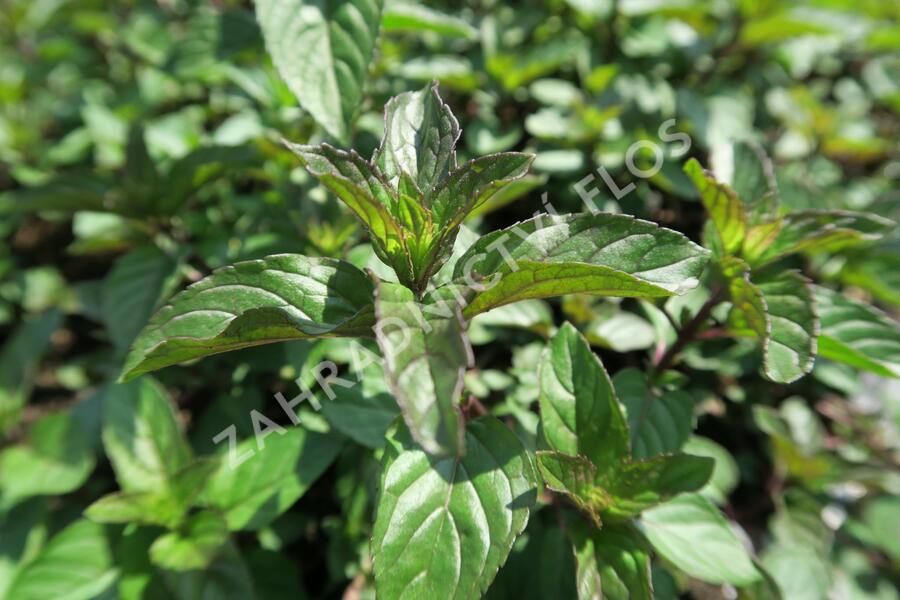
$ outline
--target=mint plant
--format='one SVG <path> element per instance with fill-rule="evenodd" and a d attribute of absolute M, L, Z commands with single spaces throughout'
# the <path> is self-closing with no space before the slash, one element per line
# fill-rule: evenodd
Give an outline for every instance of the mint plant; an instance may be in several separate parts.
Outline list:
<path fill-rule="evenodd" d="M 376 579 L 384 597 L 398 596 L 415 580 L 421 589 L 443 594 L 484 592 L 523 528 L 536 497 L 538 481 L 533 461 L 519 441 L 488 416 L 477 420 L 478 428 L 472 433 L 461 412 L 463 381 L 472 354 L 465 332 L 465 320 L 487 310 L 521 300 L 550 297 L 575 292 L 609 296 L 657 298 L 684 292 L 697 284 L 708 253 L 679 234 L 627 216 L 607 214 L 543 215 L 484 237 L 456 258 L 449 281 L 429 288 L 433 275 L 448 263 L 463 219 L 509 182 L 526 173 L 532 157 L 517 153 L 489 154 L 457 167 L 454 148 L 460 133 L 458 124 L 432 84 L 422 90 L 395 97 L 385 108 L 385 136 L 370 161 L 330 146 L 289 145 L 309 171 L 356 213 L 370 235 L 376 255 L 395 272 L 398 284 L 377 279 L 340 260 L 281 255 L 225 267 L 173 297 L 139 334 L 124 366 L 123 381 L 178 362 L 260 344 L 318 337 L 375 336 L 384 359 L 385 378 L 404 418 L 384 463 L 383 486 L 373 541 Z M 675 458 L 655 464 L 624 463 L 635 471 L 610 490 L 653 471 L 655 480 L 643 484 L 662 498 L 682 490 L 671 474 L 691 465 Z M 601 410 L 611 414 L 584 444 L 608 445 L 604 423 L 619 423 L 621 447 L 589 456 L 607 473 L 608 461 L 627 459 L 627 432 L 616 402 L 608 395 Z M 481 473 L 491 481 L 467 501 L 470 479 Z M 451 540 L 456 539 L 438 560 L 424 550 Z M 710 473 L 704 458 L 705 471 L 692 477 L 693 487 L 701 486 Z M 475 514 L 469 502 L 477 497 L 491 513 Z M 570 443 L 553 449 L 577 455 L 578 446 Z M 460 565 L 457 580 L 445 579 L 452 564 Z M 395 465 L 403 465 L 399 481 L 393 481 Z M 633 514 L 646 499 L 619 513 Z M 419 464 L 417 477 L 407 474 L 411 464 Z M 625 498 L 648 492 L 628 488 Z M 503 530 L 494 529 L 498 522 L 511 523 Z M 501 253 L 495 242 L 508 243 Z"/>
<path fill-rule="evenodd" d="M 899 112 L 897 3 L 820 1 L 459 3 L 368 0 L 84 3 L 6 0 L 0 19 L 0 551 L 0 600 L 378 598 L 594 599 L 896 599 L 900 573 L 900 402 L 900 247 L 896 139 Z"/>

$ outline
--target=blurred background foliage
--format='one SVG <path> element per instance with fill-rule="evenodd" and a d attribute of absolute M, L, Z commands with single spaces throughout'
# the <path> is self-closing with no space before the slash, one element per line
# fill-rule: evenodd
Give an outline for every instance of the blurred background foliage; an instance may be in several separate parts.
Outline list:
<path fill-rule="evenodd" d="M 302 411 L 302 428 L 272 438 L 234 482 L 213 474 L 205 503 L 225 514 L 227 528 L 199 514 L 190 525 L 206 537 L 168 532 L 158 524 L 97 525 L 81 515 L 99 497 L 120 488 L 149 495 L 177 456 L 217 456 L 225 450 L 213 437 L 232 424 L 239 438 L 252 436 L 252 408 L 285 425 L 273 394 L 296 395 L 296 384 L 322 356 L 348 365 L 345 341 L 280 344 L 222 355 L 127 385 L 114 384 L 129 344 L 162 300 L 221 265 L 281 252 L 340 257 L 371 267 L 373 258 L 352 215 L 312 180 L 279 144 L 327 139 L 274 72 L 249 2 L 1 0 L 0 19 L 0 599 L 374 597 L 369 539 L 383 431 L 397 411 L 377 371 L 365 374 L 364 385 Z M 883 0 L 594 0 L 386 3 L 380 43 L 351 145 L 367 156 L 380 138 L 383 104 L 389 97 L 436 79 L 463 128 L 460 160 L 509 148 L 537 153 L 533 171 L 466 224 L 481 233 L 529 217 L 549 200 L 560 213 L 584 210 L 574 185 L 593 173 L 597 207 L 645 217 L 698 239 L 705 214 L 681 166 L 691 156 L 711 165 L 732 141 L 751 140 L 769 152 L 785 209 L 844 208 L 900 217 L 900 3 Z M 706 492 L 743 531 L 786 598 L 897 598 L 900 579 L 900 390 L 900 349 L 880 357 L 878 376 L 820 359 L 812 375 L 788 387 L 763 381 L 754 344 L 710 338 L 689 347 L 682 386 L 696 429 L 685 449 L 717 458 L 716 473 Z M 470 328 L 479 364 L 467 375 L 467 390 L 534 446 L 537 360 L 544 341 L 564 319 L 585 331 L 612 374 L 643 365 L 672 330 L 655 304 L 570 296 L 558 302 L 531 301 L 484 314 Z M 491 591 L 493 597 L 568 597 L 572 568 L 550 509 L 538 511 Z M 900 240 L 895 234 L 874 246 L 796 260 L 807 273 L 895 315 L 900 308 Z M 656 596 L 734 597 L 735 592 L 692 581 L 667 564 L 655 563 Z M 625 166 L 626 152 L 638 139 L 658 143 L 664 157 L 662 169 L 648 180 L 634 177 Z M 669 119 L 692 140 L 689 151 L 659 138 L 659 127 Z M 595 173 L 601 167 L 632 193 L 617 199 Z M 671 315 L 697 308 L 692 295 L 668 302 Z M 655 158 L 642 150 L 634 162 L 649 169 Z"/>

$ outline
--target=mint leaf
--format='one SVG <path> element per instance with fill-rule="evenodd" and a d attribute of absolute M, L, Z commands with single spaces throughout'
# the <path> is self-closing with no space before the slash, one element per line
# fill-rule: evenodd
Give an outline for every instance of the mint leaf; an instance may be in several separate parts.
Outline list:
<path fill-rule="evenodd" d="M 678 233 L 629 216 L 599 213 L 561 216 L 542 215 L 484 236 L 460 258 L 454 272 L 454 278 L 485 279 L 487 289 L 477 294 L 464 310 L 468 318 L 501 305 L 529 298 L 542 298 L 574 293 L 627 297 L 664 297 L 682 293 L 696 286 L 709 253 Z"/>
<path fill-rule="evenodd" d="M 598 357 L 592 353 L 588 341 L 570 324 L 564 322 L 543 353 L 539 369 L 539 397 L 543 435 L 551 449 L 569 455 L 583 455 L 601 470 L 607 469 L 629 455 L 629 434 L 627 425 L 610 380 Z"/>
<path fill-rule="evenodd" d="M 758 282 L 757 287 L 761 292 L 767 308 L 766 313 L 769 326 L 769 335 L 764 344 L 764 365 L 766 376 L 776 382 L 791 383 L 811 371 L 815 360 L 819 330 L 819 321 L 816 311 L 815 302 L 809 280 L 797 272 L 785 272 L 778 276 Z"/>
<path fill-rule="evenodd" d="M 25 565 L 12 582 L 5 597 L 9 600 L 34 600 L 46 598 L 63 598 L 86 599 L 102 596 L 114 583 L 118 574 L 114 565 L 113 556 L 103 526 L 84 520 L 77 520 L 55 535 L 30 562 Z"/>
<path fill-rule="evenodd" d="M 460 130 L 457 120 L 438 94 L 437 83 L 432 83 L 419 91 L 400 94 L 390 99 L 385 107 L 385 132 L 380 145 L 373 155 L 372 161 L 395 187 L 402 173 L 409 175 L 415 183 L 418 191 L 427 194 L 439 183 L 443 181 L 456 166 L 455 146 L 460 134 Z"/>
<path fill-rule="evenodd" d="M 770 380 L 782 383 L 791 383 L 809 372 L 815 361 L 819 324 L 810 282 L 799 273 L 787 271 L 775 276 L 770 276 L 754 284 L 750 279 L 750 271 L 748 265 L 740 259 L 729 257 L 720 264 L 732 304 L 732 309 L 729 318 L 729 326 L 737 335 L 755 335 L 763 344 L 765 374 Z"/>
<path fill-rule="evenodd" d="M 564 494 L 590 517 L 598 529 L 602 524 L 600 514 L 606 504 L 605 494 L 594 485 L 598 468 L 586 458 L 579 456 L 574 456 L 553 451 L 537 451 L 536 456 L 536 463 L 539 472 L 547 488 L 555 492 Z"/>
<path fill-rule="evenodd" d="M 401 197 L 379 169 L 362 158 L 354 151 L 343 151 L 324 144 L 315 146 L 283 143 L 300 158 L 302 164 L 327 188 L 346 204 L 358 217 L 372 238 L 373 247 L 380 258 L 394 269 L 401 278 L 410 276 L 413 268 L 406 239 L 401 229 Z"/>
<path fill-rule="evenodd" d="M 177 272 L 178 262 L 155 247 L 140 247 L 126 254 L 117 260 L 103 282 L 101 300 L 101 314 L 111 339 L 118 351 L 124 354 L 164 298 L 172 292 L 172 287 L 178 284 L 179 277 Z"/>
<path fill-rule="evenodd" d="M 751 584 L 761 577 L 750 556 L 717 508 L 707 499 L 697 494 L 686 494 L 643 513 L 641 520 L 644 533 L 658 553 L 688 575 L 710 583 L 728 583 L 739 586 Z"/>
<path fill-rule="evenodd" d="M 434 214 L 435 222 L 442 228 L 454 228 L 464 221 L 465 216 L 486 202 L 508 183 L 526 175 L 534 157 L 534 155 L 508 152 L 483 156 L 469 161 L 453 171 L 428 197 L 428 203 Z"/>
<path fill-rule="evenodd" d="M 583 600 L 592 600 L 600 598 L 611 600 L 652 600 L 653 594 L 650 573 L 650 557 L 647 543 L 631 524 L 606 524 L 600 529 L 593 529 L 578 521 L 573 520 L 566 527 L 572 540 L 577 564 L 577 577 L 578 599 Z"/>
<path fill-rule="evenodd" d="M 757 336 L 761 341 L 769 338 L 771 331 L 771 327 L 768 316 L 768 307 L 762 291 L 750 281 L 751 272 L 749 265 L 740 258 L 732 257 L 725 257 L 718 266 L 728 292 L 728 298 L 732 305 L 728 320 L 729 327 L 738 335 Z"/>
<path fill-rule="evenodd" d="M 372 285 L 366 275 L 348 263 L 339 260 L 282 254 L 240 263 L 220 269 L 176 295 L 154 315 L 134 343 L 123 370 L 123 380 L 129 380 L 143 373 L 188 360 L 246 347 L 279 341 L 341 335 L 367 335 L 374 321 L 371 301 Z"/>
<path fill-rule="evenodd" d="M 30 427 L 27 443 L 10 446 L 0 451 L 0 471 L 2 478 L 0 485 L 0 513 L 25 499 L 35 496 L 59 496 L 79 488 L 88 478 L 95 465 L 94 450 L 88 437 L 78 422 L 70 412 L 58 412 L 43 416 Z"/>
<path fill-rule="evenodd" d="M 627 414 L 633 458 L 646 458 L 660 454 L 678 452 L 690 435 L 693 427 L 693 399 L 686 393 L 678 390 L 664 391 L 658 395 L 648 388 L 646 377 L 639 369 L 628 368 L 619 372 L 612 379 L 616 393 Z"/>
<path fill-rule="evenodd" d="M 684 454 L 662 455 L 625 463 L 614 470 L 598 477 L 598 485 L 607 492 L 609 505 L 605 514 L 613 518 L 624 519 L 636 516 L 645 510 L 684 492 L 693 492 L 702 488 L 710 479 L 716 462 L 712 458 Z"/>
<path fill-rule="evenodd" d="M 713 175 L 705 171 L 696 159 L 691 159 L 684 165 L 684 170 L 699 192 L 701 200 L 706 208 L 714 225 L 714 231 L 717 237 L 716 246 L 722 248 L 725 254 L 733 254 L 740 249 L 745 237 L 747 228 L 747 218 L 741 198 L 726 184 L 718 182 Z"/>
<path fill-rule="evenodd" d="M 265 437 L 264 446 L 260 448 L 256 438 L 249 438 L 236 445 L 235 452 L 240 464 L 232 464 L 228 449 L 224 449 L 219 465 L 204 487 L 201 499 L 202 503 L 221 512 L 230 530 L 257 530 L 268 525 L 293 505 L 325 471 L 334 461 L 343 445 L 339 437 L 305 430 L 300 426 L 293 426 L 283 433 L 274 433 Z"/>
<path fill-rule="evenodd" d="M 400 423 L 389 433 L 384 459 L 380 493 L 372 539 L 376 588 L 379 597 L 388 600 L 405 597 L 454 598 L 477 597 L 484 593 L 507 558 L 516 538 L 524 529 L 537 492 L 534 469 L 522 444 L 503 424 L 490 416 L 469 422 L 466 434 L 467 455 L 435 459 L 414 443 L 407 429 Z"/>
<path fill-rule="evenodd" d="M 343 141 L 348 140 L 353 117 L 363 98 L 363 91 L 368 69 L 377 44 L 383 0 L 341 0 L 324 4 L 300 0 L 255 0 L 257 17 L 270 55 L 279 73 L 305 110 L 333 136 Z"/>
<path fill-rule="evenodd" d="M 870 371 L 884 377 L 900 378 L 900 324 L 885 313 L 874 307 L 849 298 L 838 292 L 816 285 L 814 291 L 821 321 L 821 333 L 819 339 L 819 353 L 823 358 L 847 364 L 859 369 Z"/>
<path fill-rule="evenodd" d="M 93 521 L 103 523 L 137 523 L 175 528 L 181 524 L 217 466 L 215 461 L 200 459 L 172 474 L 164 484 L 157 488 L 140 491 L 126 491 L 109 494 L 96 501 L 85 510 L 85 516 Z"/>
<path fill-rule="evenodd" d="M 376 338 L 385 360 L 385 374 L 388 385 L 401 408 L 405 420 L 414 438 L 428 452 L 434 454 L 460 454 L 464 452 L 463 437 L 464 427 L 459 406 L 465 371 L 472 362 L 472 354 L 459 307 L 451 301 L 441 301 L 431 304 L 418 303 L 412 291 L 400 285 L 381 281 L 376 286 Z"/>
<path fill-rule="evenodd" d="M 404 2 L 389 2 L 385 9 L 382 24 L 386 32 L 432 32 L 443 36 L 468 39 L 475 39 L 478 34 L 478 30 L 466 21 L 461 18 L 445 14 L 423 5 Z"/>
<path fill-rule="evenodd" d="M 780 201 L 773 163 L 756 141 L 744 141 L 739 143 L 718 145 L 713 150 L 711 157 L 716 178 L 723 183 L 729 185 L 744 205 L 748 218 L 748 222 L 759 223 L 772 217 L 777 211 Z"/>
<path fill-rule="evenodd" d="M 222 547 L 229 539 L 229 535 L 224 518 L 219 514 L 209 511 L 202 511 L 193 515 L 178 531 L 168 532 L 157 538 L 149 548 L 149 554 L 152 562 L 159 567 L 173 571 L 189 571 L 206 569 L 214 559 Z"/>
<path fill-rule="evenodd" d="M 104 399 L 102 436 L 105 449 L 112 465 L 121 488 L 126 491 L 153 491 L 164 487 L 173 476 L 190 462 L 192 453 L 176 419 L 172 401 L 163 387 L 149 377 L 134 382 L 111 386 Z"/>
<path fill-rule="evenodd" d="M 894 228 L 895 224 L 889 220 L 874 214 L 836 210 L 813 210 L 791 213 L 780 218 L 781 226 L 778 233 L 769 245 L 758 244 L 752 251 L 745 249 L 745 257 L 755 267 L 774 261 L 787 255 L 804 252 L 833 252 L 861 243 L 878 240 Z"/>

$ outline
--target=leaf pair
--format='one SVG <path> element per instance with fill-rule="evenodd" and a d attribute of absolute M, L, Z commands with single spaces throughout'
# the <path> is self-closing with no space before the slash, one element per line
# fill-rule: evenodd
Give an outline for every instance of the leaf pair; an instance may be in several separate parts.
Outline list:
<path fill-rule="evenodd" d="M 471 360 L 463 319 L 514 302 L 578 292 L 598 295 L 636 297 L 663 297 L 679 293 L 695 285 L 707 258 L 701 249 L 677 233 L 625 215 L 598 214 L 559 216 L 543 215 L 482 237 L 456 259 L 452 280 L 418 300 L 411 291 L 398 284 L 379 283 L 376 296 L 376 336 L 385 359 L 388 380 L 415 439 L 430 453 L 463 453 L 459 399 L 463 375 Z M 470 281 L 484 282 L 473 289 L 468 286 Z"/>
<path fill-rule="evenodd" d="M 629 426 L 609 376 L 583 336 L 567 322 L 552 339 L 542 358 L 540 366 L 540 402 L 543 436 L 550 450 L 536 453 L 539 470 L 549 488 L 566 495 L 600 527 L 604 520 L 617 521 L 626 520 L 680 493 L 700 489 L 710 478 L 714 462 L 710 458 L 681 454 L 665 454 L 634 460 L 631 453 Z"/>
<path fill-rule="evenodd" d="M 126 148 L 126 163 L 122 172 L 114 177 L 95 173 L 79 173 L 63 174 L 41 185 L 3 195 L 0 199 L 0 214 L 29 211 L 90 211 L 115 213 L 127 217 L 142 219 L 152 216 L 170 216 L 185 208 L 186 203 L 204 186 L 224 176 L 232 170 L 250 165 L 255 157 L 254 150 L 245 146 L 208 146 L 195 149 L 162 170 L 152 159 L 146 146 L 143 127 L 135 126 L 129 133 Z"/>
<path fill-rule="evenodd" d="M 376 253 L 381 260 L 393 268 L 401 282 L 421 296 L 429 280 L 448 258 L 461 223 L 470 212 L 488 200 L 507 183 L 525 175 L 533 157 L 519 153 L 502 153 L 480 157 L 457 168 L 455 148 L 460 132 L 456 119 L 438 94 L 436 83 L 419 91 L 401 94 L 390 100 L 385 109 L 385 133 L 370 162 L 353 151 L 342 151 L 325 144 L 315 146 L 286 143 L 315 177 L 345 203 L 359 218 L 370 234 Z"/>
<path fill-rule="evenodd" d="M 122 490 L 102 497 L 85 510 L 86 517 L 99 523 L 133 523 L 166 527 L 169 531 L 155 540 L 149 550 L 152 561 L 162 568 L 180 571 L 203 568 L 212 561 L 220 547 L 228 541 L 228 532 L 224 519 L 215 512 L 202 511 L 189 516 L 189 512 L 196 504 L 201 491 L 217 467 L 216 460 L 195 459 L 177 424 L 170 401 L 163 388 L 148 378 L 138 382 L 109 388 L 104 399 L 103 442 Z"/>
<path fill-rule="evenodd" d="M 755 270 L 792 254 L 817 251 L 835 251 L 864 242 L 878 240 L 895 226 L 893 222 L 874 214 L 839 210 L 814 210 L 780 214 L 777 192 L 768 159 L 740 144 L 735 150 L 745 159 L 735 162 L 734 169 L 741 169 L 732 175 L 734 188 L 703 169 L 694 158 L 685 163 L 684 170 L 697 189 L 710 219 L 706 232 L 706 243 L 718 257 L 733 256 L 742 258 Z"/>
<path fill-rule="evenodd" d="M 736 189 L 717 180 L 692 159 L 685 166 L 685 171 L 696 186 L 710 218 L 706 228 L 706 242 L 716 257 L 718 279 L 733 307 L 728 320 L 729 328 L 737 335 L 755 336 L 762 342 L 765 375 L 773 381 L 790 384 L 812 370 L 816 354 L 819 323 L 810 282 L 798 272 L 788 270 L 772 272 L 763 268 L 789 255 L 811 251 L 833 251 L 866 241 L 878 239 L 893 227 L 893 223 L 876 215 L 843 211 L 811 211 L 778 215 L 778 199 L 770 164 L 762 154 L 745 144 L 735 148 L 733 181 Z"/>

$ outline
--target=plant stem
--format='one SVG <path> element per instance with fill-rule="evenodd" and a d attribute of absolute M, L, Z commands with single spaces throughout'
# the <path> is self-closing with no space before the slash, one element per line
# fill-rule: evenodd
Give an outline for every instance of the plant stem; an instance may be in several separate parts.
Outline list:
<path fill-rule="evenodd" d="M 683 327 L 679 330 L 675 341 L 665 352 L 654 367 L 654 376 L 665 371 L 671 367 L 677 357 L 688 343 L 696 338 L 697 335 L 710 316 L 715 307 L 722 301 L 722 295 L 721 290 L 716 289 L 692 319 Z"/>

